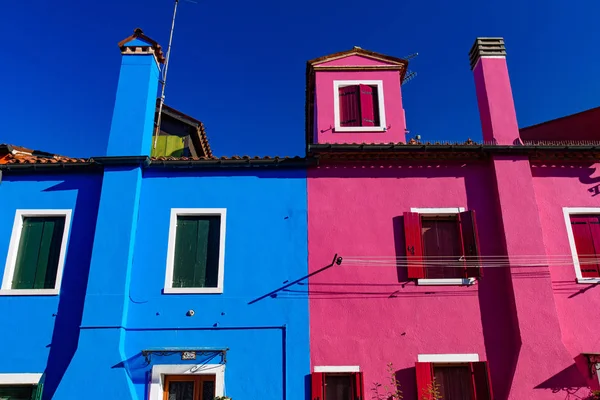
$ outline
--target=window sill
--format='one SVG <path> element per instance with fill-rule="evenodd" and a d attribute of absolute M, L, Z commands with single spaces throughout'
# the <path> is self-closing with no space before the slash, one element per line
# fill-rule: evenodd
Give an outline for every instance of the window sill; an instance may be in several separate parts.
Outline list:
<path fill-rule="evenodd" d="M 59 289 L 2 289 L 0 292 L 0 296 L 55 296 L 59 295 Z"/>
<path fill-rule="evenodd" d="M 596 284 L 600 283 L 600 278 L 577 278 L 577 283 L 582 284 Z"/>
<path fill-rule="evenodd" d="M 358 132 L 384 132 L 388 130 L 384 127 L 378 127 L 372 126 L 364 127 L 360 126 L 362 127 L 335 127 L 334 133 Z"/>
<path fill-rule="evenodd" d="M 223 294 L 223 287 L 216 287 L 214 288 L 163 288 L 163 294 Z"/>
<path fill-rule="evenodd" d="M 443 285 L 450 286 L 471 286 L 476 282 L 476 278 L 451 278 L 447 279 L 418 279 L 416 283 L 420 286 L 445 286 Z"/>

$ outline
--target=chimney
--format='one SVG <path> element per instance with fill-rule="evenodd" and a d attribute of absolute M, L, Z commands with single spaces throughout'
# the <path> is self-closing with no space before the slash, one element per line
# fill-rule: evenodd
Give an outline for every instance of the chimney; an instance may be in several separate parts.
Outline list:
<path fill-rule="evenodd" d="M 511 145 L 520 143 L 518 126 L 506 60 L 506 51 L 503 38 L 492 38 L 483 37 L 477 38 L 469 53 L 470 63 L 474 76 L 476 91 L 484 141 L 504 145 Z"/>
<path fill-rule="evenodd" d="M 141 29 L 137 28 L 131 36 L 118 43 L 122 54 L 122 60 L 107 150 L 107 156 L 150 156 L 154 126 L 155 111 L 159 78 L 159 66 L 164 63 L 164 56 L 160 45 L 145 35 Z"/>

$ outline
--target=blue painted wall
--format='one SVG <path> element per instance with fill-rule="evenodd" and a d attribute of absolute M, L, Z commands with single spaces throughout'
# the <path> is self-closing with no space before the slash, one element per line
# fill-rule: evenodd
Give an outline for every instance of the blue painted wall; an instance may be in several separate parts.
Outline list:
<path fill-rule="evenodd" d="M 1 207 L 0 211 L 0 255 L 6 260 L 16 209 L 69 209 L 73 211 L 60 296 L 0 296 L 0 373 L 46 373 L 46 388 L 51 392 L 61 378 L 76 349 L 86 288 L 98 206 L 98 201 L 102 176 L 74 174 L 54 175 L 40 174 L 34 175 L 4 175 L 0 188 Z M 4 275 L 5 262 L 0 264 L 0 277 Z"/>

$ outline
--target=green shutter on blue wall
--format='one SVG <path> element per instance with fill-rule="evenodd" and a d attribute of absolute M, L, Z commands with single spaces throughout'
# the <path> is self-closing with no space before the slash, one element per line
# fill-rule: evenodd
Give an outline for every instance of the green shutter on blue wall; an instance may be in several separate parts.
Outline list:
<path fill-rule="evenodd" d="M 217 287 L 218 280 L 220 233 L 220 216 L 178 216 L 177 221 L 177 226 L 175 244 L 175 256 L 173 274 L 173 287 Z"/>
<path fill-rule="evenodd" d="M 24 217 L 12 285 L 12 289 L 39 289 L 55 287 L 58 264 L 63 236 L 65 220 L 64 216 L 57 217 Z"/>

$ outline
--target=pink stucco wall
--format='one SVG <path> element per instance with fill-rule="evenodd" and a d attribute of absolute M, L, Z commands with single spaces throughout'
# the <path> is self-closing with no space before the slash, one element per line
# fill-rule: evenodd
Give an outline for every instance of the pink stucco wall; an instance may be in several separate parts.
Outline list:
<path fill-rule="evenodd" d="M 354 142 L 377 143 L 404 142 L 406 126 L 400 86 L 400 71 L 388 70 L 383 71 L 316 71 L 315 76 L 315 133 L 314 138 L 316 143 L 350 143 Z M 386 117 L 386 132 L 336 132 L 334 118 L 334 80 L 383 80 L 384 110 Z M 332 61 L 320 65 L 330 66 L 335 65 L 353 66 L 370 65 L 388 65 L 385 63 L 357 56 L 352 56 Z"/>

